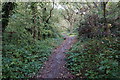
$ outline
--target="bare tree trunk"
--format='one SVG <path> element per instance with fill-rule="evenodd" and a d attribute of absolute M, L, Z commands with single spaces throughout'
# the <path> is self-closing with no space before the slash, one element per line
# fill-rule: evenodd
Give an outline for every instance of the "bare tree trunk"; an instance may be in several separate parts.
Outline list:
<path fill-rule="evenodd" d="M 109 0 L 106 2 L 102 2 L 101 4 L 103 12 L 104 25 L 103 30 L 104 28 L 104 34 L 102 35 L 106 36 L 109 36 L 111 31 L 110 30 L 108 27 L 107 23 L 106 14 L 106 7 Z"/>
<path fill-rule="evenodd" d="M 51 18 L 53 9 L 54 9 L 54 3 L 53 1 L 53 6 L 51 10 L 50 9 L 50 13 L 47 19 L 46 18 L 46 23 L 48 23 L 50 18 Z"/>
<path fill-rule="evenodd" d="M 106 4 L 107 3 L 103 2 L 103 10 L 104 22 L 104 26 L 106 23 Z"/>
<path fill-rule="evenodd" d="M 71 21 L 70 24 L 70 34 L 73 33 L 73 25 Z"/>

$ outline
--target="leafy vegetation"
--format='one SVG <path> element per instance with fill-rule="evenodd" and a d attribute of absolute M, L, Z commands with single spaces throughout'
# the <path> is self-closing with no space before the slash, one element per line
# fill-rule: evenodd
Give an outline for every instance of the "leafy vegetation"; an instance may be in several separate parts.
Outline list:
<path fill-rule="evenodd" d="M 47 8 L 47 6 L 51 6 L 51 3 L 50 5 L 46 5 L 46 3 L 16 3 L 16 6 L 14 10 L 11 10 L 14 12 L 10 17 L 8 21 L 8 24 L 3 31 L 3 50 L 2 54 L 3 60 L 2 66 L 3 68 L 3 78 L 29 78 L 34 76 L 39 70 L 43 65 L 43 64 L 48 58 L 52 52 L 52 50 L 56 47 L 61 43 L 62 39 L 60 36 L 59 32 L 53 22 L 49 21 L 48 22 L 42 21 L 45 23 L 41 23 L 40 20 L 46 17 L 43 17 L 42 13 L 37 11 L 36 9 L 33 9 L 33 7 L 38 7 L 35 5 L 45 5 L 40 8 L 42 12 L 43 8 Z M 49 11 L 45 11 L 47 16 L 52 15 L 48 13 L 50 12 Z M 5 3 L 4 5 L 3 3 L 3 9 L 5 7 L 7 3 Z M 33 16 L 33 11 L 35 10 L 36 10 L 35 16 L 34 14 Z M 40 13 L 42 17 L 40 19 Z M 31 10 L 31 6 L 32 4 L 32 9 Z M 5 14 L 5 12 L 2 13 Z M 51 19 L 50 16 L 49 19 Z M 5 19 L 7 19 L 6 17 Z M 57 30 L 57 34 L 56 32 Z M 54 17 L 53 18 L 54 20 Z"/>
<path fill-rule="evenodd" d="M 34 43 L 29 43 L 26 41 L 21 40 L 17 41 L 14 40 L 12 42 L 14 41 L 14 43 L 11 43 L 9 42 L 4 44 L 3 49 L 4 47 L 3 52 L 3 78 L 23 78 L 34 77 L 32 76 L 36 74 L 43 65 L 43 62 L 47 60 L 48 56 L 52 53 L 51 52 L 55 46 L 56 47 L 58 44 L 58 39 L 54 39 L 54 38 L 52 39 L 47 39 L 43 41 L 37 41 Z"/>
<path fill-rule="evenodd" d="M 114 8 L 119 9 L 119 3 L 108 3 L 106 10 L 107 10 L 107 13 L 101 12 L 103 11 L 99 7 L 100 4 L 95 5 L 101 10 L 96 10 L 98 9 L 96 8 L 92 8 L 93 6 L 89 4 L 87 5 L 89 6 L 91 11 L 86 14 L 83 18 L 83 21 L 80 22 L 79 31 L 78 42 L 74 45 L 70 51 L 66 53 L 68 57 L 67 58 L 67 66 L 70 71 L 77 77 L 82 78 L 118 78 L 119 80 L 120 76 L 120 59 L 119 61 L 120 57 L 120 43 L 119 41 L 120 37 L 118 36 L 119 34 L 119 27 L 117 26 L 120 26 L 118 22 L 120 19 L 118 19 L 119 15 L 120 14 L 119 11 L 116 11 L 117 15 L 115 14 L 116 13 L 110 14 L 112 12 Z M 110 15 L 105 15 L 108 13 L 109 14 Z M 111 22 L 111 20 L 113 20 L 114 22 Z M 115 21 L 114 21 L 115 19 L 116 18 L 117 20 Z M 115 17 L 112 15 L 116 15 Z M 101 5 L 103 5 L 102 2 Z M 110 17 L 111 15 L 112 17 L 112 18 Z M 116 4 L 116 8 L 115 6 Z M 104 21 L 105 20 L 107 21 Z"/>
<path fill-rule="evenodd" d="M 117 46 L 119 46 L 118 42 L 119 44 L 118 38 L 109 38 L 105 37 L 101 39 L 88 39 L 82 42 L 80 41 L 76 43 L 70 51 L 71 52 L 67 52 L 68 56 L 68 63 L 67 67 L 72 71 L 72 73 L 76 75 L 76 76 L 80 76 L 88 78 L 119 78 L 119 73 L 120 75 L 119 71 L 120 69 L 119 65 L 120 61 L 119 63 L 119 58 L 120 54 L 119 56 L 120 50 L 119 52 L 119 47 Z"/>
<path fill-rule="evenodd" d="M 67 56 L 67 67 L 71 72 L 74 75 L 79 78 L 120 78 L 120 50 L 120 40 L 119 42 L 120 36 L 119 38 L 120 32 L 120 22 L 120 2 L 112 3 L 114 2 L 101 2 L 100 3 L 94 2 L 85 2 L 87 3 L 75 2 L 72 3 L 68 2 L 61 3 L 49 2 L 28 2 L 24 3 L 18 2 L 17 3 L 13 2 L 6 2 L 2 3 L 2 8 L 1 12 L 2 18 L 0 21 L 2 21 L 2 30 L 3 34 L 2 45 L 3 45 L 2 56 L 3 60 L 2 65 L 3 78 L 29 78 L 35 76 L 39 71 L 43 64 L 48 58 L 51 54 L 54 48 L 58 46 L 66 37 L 70 37 L 77 36 L 78 40 L 72 47 L 69 52 L 66 52 Z"/>

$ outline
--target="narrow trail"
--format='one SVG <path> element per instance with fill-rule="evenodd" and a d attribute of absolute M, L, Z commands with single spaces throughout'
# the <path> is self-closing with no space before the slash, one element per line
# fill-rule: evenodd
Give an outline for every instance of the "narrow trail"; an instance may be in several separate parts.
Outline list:
<path fill-rule="evenodd" d="M 73 78 L 74 76 L 70 74 L 70 73 L 65 66 L 66 62 L 65 60 L 66 56 L 64 53 L 65 52 L 67 52 L 71 47 L 76 40 L 76 37 L 67 37 L 66 40 L 64 40 L 62 44 L 55 49 L 49 58 L 48 61 L 46 61 L 43 67 L 40 71 L 38 75 L 37 74 L 37 78 Z"/>

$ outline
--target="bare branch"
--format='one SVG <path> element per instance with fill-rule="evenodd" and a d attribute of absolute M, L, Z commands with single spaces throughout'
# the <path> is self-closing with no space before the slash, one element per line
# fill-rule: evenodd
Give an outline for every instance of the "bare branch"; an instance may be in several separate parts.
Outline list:
<path fill-rule="evenodd" d="M 48 18 L 47 17 L 46 22 L 48 22 L 52 15 L 52 12 L 54 8 L 54 0 L 53 2 L 53 6 L 51 10 L 50 9 L 50 14 Z"/>
<path fill-rule="evenodd" d="M 95 7 L 95 9 L 96 7 L 99 12 L 100 10 L 100 9 L 96 3 L 94 1 L 93 3 Z"/>

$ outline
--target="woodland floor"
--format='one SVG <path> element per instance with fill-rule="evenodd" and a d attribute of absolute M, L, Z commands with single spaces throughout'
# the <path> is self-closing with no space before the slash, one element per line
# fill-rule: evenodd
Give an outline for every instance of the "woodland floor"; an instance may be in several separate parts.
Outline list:
<path fill-rule="evenodd" d="M 71 74 L 70 73 L 65 66 L 66 64 L 66 60 L 65 62 L 66 55 L 63 53 L 66 52 L 70 49 L 74 42 L 75 44 L 76 40 L 76 37 L 66 37 L 66 38 L 61 45 L 56 48 L 55 47 L 55 51 L 54 49 L 53 52 L 49 58 L 48 61 L 45 62 L 43 67 L 40 71 L 37 76 L 37 78 L 72 78 L 75 77 Z"/>

